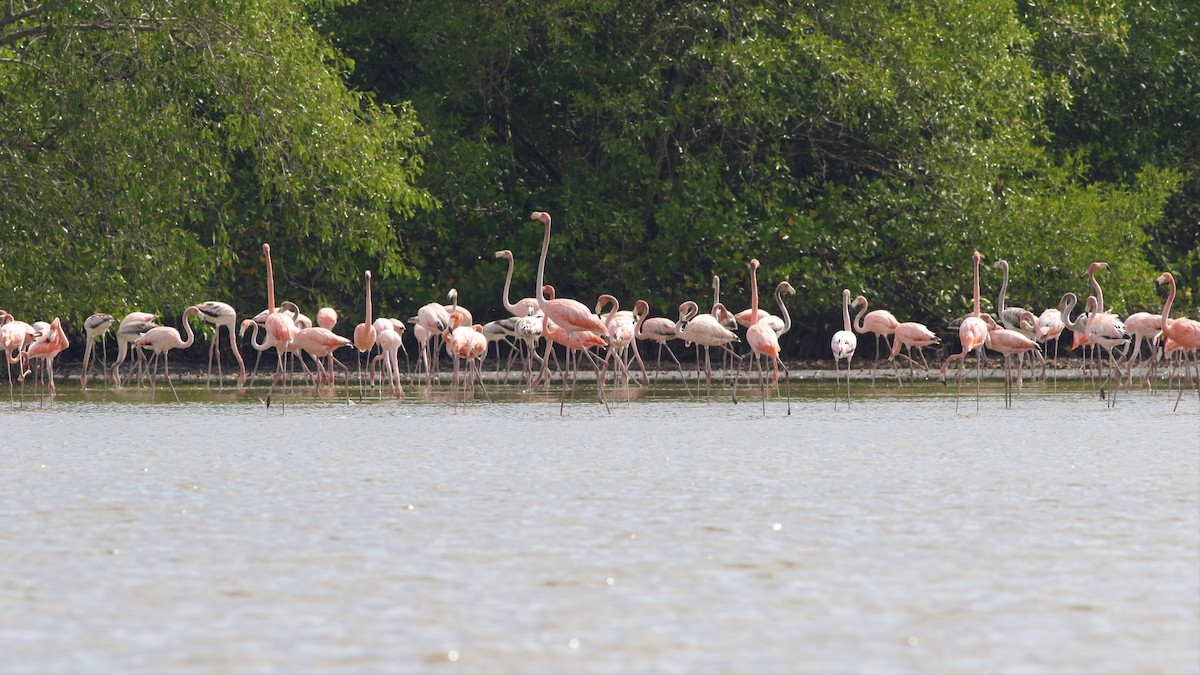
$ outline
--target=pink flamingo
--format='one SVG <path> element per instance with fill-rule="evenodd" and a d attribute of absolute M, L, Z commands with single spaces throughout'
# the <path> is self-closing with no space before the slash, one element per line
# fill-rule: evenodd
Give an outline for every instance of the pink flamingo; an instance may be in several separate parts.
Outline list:
<path fill-rule="evenodd" d="M 422 357 L 426 372 L 426 385 L 431 387 L 433 375 L 432 369 L 438 367 L 437 342 L 434 338 L 440 339 L 443 333 L 450 329 L 450 313 L 443 304 L 435 302 L 431 302 L 420 307 L 415 317 L 410 318 L 409 322 L 421 327 L 423 331 L 419 332 L 414 330 L 414 336 L 418 338 L 418 343 L 424 351 Z M 421 339 L 426 333 L 429 337 L 422 344 Z"/>
<path fill-rule="evenodd" d="M 1055 390 L 1057 379 L 1057 360 L 1058 342 L 1065 327 L 1063 318 L 1067 297 L 1065 294 L 1060 301 L 1060 308 L 1049 308 L 1043 311 L 1036 321 L 1034 340 L 1044 345 L 1051 341 L 1055 341 L 1052 353 L 1054 358 Z M 1069 294 L 1072 308 L 1077 300 L 1074 294 Z M 1045 380 L 1046 363 L 1043 357 L 1043 371 L 1042 380 Z"/>
<path fill-rule="evenodd" d="M 172 327 L 160 326 L 151 329 L 137 339 L 135 344 L 140 347 L 149 348 L 154 354 L 151 370 L 152 386 L 152 395 L 155 389 L 158 360 L 161 354 L 163 360 L 164 370 L 168 383 L 178 403 L 180 400 L 171 380 L 169 370 L 169 351 L 173 349 L 187 349 L 193 345 L 195 336 L 188 321 L 188 316 L 199 316 L 200 312 L 197 306 L 193 305 L 187 308 L 183 314 L 182 321 L 187 336 L 186 340 L 182 339 L 178 330 Z"/>
<path fill-rule="evenodd" d="M 102 372 L 107 374 L 106 351 L 106 333 L 115 321 L 113 316 L 103 313 L 96 313 L 89 316 L 84 322 L 85 338 L 86 344 L 80 378 L 81 388 L 86 389 L 92 363 L 91 359 L 95 338 L 100 337 L 102 341 Z"/>
<path fill-rule="evenodd" d="M 235 309 L 227 303 L 215 301 L 207 301 L 197 305 L 200 319 L 214 326 L 214 335 L 209 351 L 209 360 L 206 381 L 206 386 L 211 375 L 212 363 L 215 355 L 218 371 L 218 381 L 223 387 L 223 377 L 219 344 L 220 331 L 222 327 L 226 328 L 228 344 L 239 366 L 239 375 L 236 386 L 241 387 L 245 384 L 247 377 L 245 365 L 234 337 L 234 328 L 237 322 Z"/>
<path fill-rule="evenodd" d="M 383 360 L 389 383 L 389 391 L 392 396 L 398 398 L 403 396 L 403 389 L 401 381 L 398 360 L 399 351 L 402 347 L 402 333 L 395 328 L 393 323 L 387 330 L 377 331 L 375 343 L 379 346 L 381 352 L 378 356 L 374 357 L 374 361 Z M 399 325 L 403 328 L 403 322 Z"/>
<path fill-rule="evenodd" d="M 993 321 L 992 327 L 988 334 L 986 342 L 987 347 L 1004 355 L 1005 377 L 1005 408 L 1012 408 L 1012 376 L 1010 359 L 1013 355 L 1017 356 L 1018 378 L 1018 387 L 1020 387 L 1020 371 L 1021 365 L 1020 358 L 1022 354 L 1033 351 L 1037 349 L 1037 343 L 1018 331 L 998 328 Z"/>
<path fill-rule="evenodd" d="M 362 371 L 363 367 L 362 358 L 362 353 L 370 354 L 377 341 L 378 332 L 372 321 L 372 305 L 371 282 L 372 273 L 367 269 L 364 273 L 365 281 L 365 312 L 364 321 L 356 325 L 353 332 L 353 342 L 359 355 L 359 369 L 360 396 L 362 389 Z"/>
<path fill-rule="evenodd" d="M 605 324 L 609 332 L 609 349 L 603 366 L 606 372 L 610 360 L 616 360 L 626 383 L 632 377 L 628 369 L 625 354 L 635 342 L 637 319 L 633 311 L 619 310 L 619 300 L 610 294 L 602 294 L 598 299 L 595 311 L 597 315 L 602 315 Z M 607 314 L 602 313 L 603 307 L 611 303 L 611 308 Z M 645 369 L 643 365 L 643 387 L 647 384 Z M 640 356 L 635 350 L 635 354 L 640 362 Z M 614 382 L 617 376 L 614 370 Z"/>
<path fill-rule="evenodd" d="M 1161 314 L 1162 334 L 1167 340 L 1176 343 L 1177 348 L 1195 353 L 1200 347 L 1200 322 L 1189 318 L 1170 319 L 1170 311 L 1176 292 L 1176 282 L 1171 272 L 1164 272 L 1156 280 L 1158 284 L 1169 284 L 1169 292 Z M 1197 373 L 1197 390 L 1200 397 L 1200 367 L 1196 367 Z M 1183 390 L 1182 385 L 1174 409 L 1176 410 L 1181 399 Z M 1186 378 L 1186 364 L 1183 372 Z"/>
<path fill-rule="evenodd" d="M 845 288 L 842 293 L 843 305 L 843 329 L 835 332 L 831 340 L 831 348 L 835 362 L 835 380 L 840 384 L 839 364 L 842 359 L 847 361 L 846 379 L 847 389 L 847 405 L 850 406 L 850 370 L 853 357 L 857 347 L 857 338 L 852 328 L 849 312 L 851 291 Z M 835 411 L 837 406 L 838 398 L 840 391 L 835 391 Z"/>
<path fill-rule="evenodd" d="M 58 317 L 56 317 L 49 325 L 26 349 L 27 359 L 44 359 L 46 364 L 46 372 L 49 394 L 53 397 L 56 393 L 56 389 L 53 370 L 53 361 L 55 357 L 69 346 L 69 341 Z"/>
<path fill-rule="evenodd" d="M 857 334 L 874 333 L 876 341 L 875 358 L 871 367 L 872 386 L 874 386 L 875 374 L 880 352 L 879 342 L 882 337 L 890 352 L 891 346 L 889 338 L 894 332 L 899 323 L 896 317 L 887 310 L 879 309 L 868 312 L 868 302 L 864 296 L 858 295 L 855 299 L 854 304 L 861 307 L 855 317 L 853 327 Z"/>
<path fill-rule="evenodd" d="M 1141 346 L 1144 339 L 1154 352 L 1153 337 L 1161 331 L 1161 315 L 1147 312 L 1137 312 L 1126 317 L 1123 323 L 1133 338 L 1125 355 L 1129 370 L 1127 384 L 1127 389 L 1132 388 L 1133 372 L 1141 356 Z M 1143 387 L 1148 389 L 1152 386 L 1149 377 L 1149 367 L 1143 382 Z"/>
<path fill-rule="evenodd" d="M 564 414 L 566 393 L 569 386 L 573 389 L 573 384 L 578 371 L 578 352 L 590 353 L 592 347 L 602 347 L 607 345 L 604 339 L 592 332 L 568 331 L 554 323 L 543 312 L 541 316 L 542 328 L 542 335 L 547 341 L 546 353 L 550 356 L 554 355 L 553 344 L 563 345 L 566 352 L 566 366 L 562 370 L 563 385 L 560 400 L 560 415 Z M 553 297 L 553 286 L 545 285 L 545 292 L 547 296 Z M 597 379 L 601 379 L 601 368 L 595 368 Z M 574 373 L 570 386 L 568 382 L 568 372 Z M 603 402 L 607 411 L 608 405 L 606 398 Z M 543 356 L 544 367 L 547 357 Z M 593 358 L 593 368 L 597 364 Z"/>
<path fill-rule="evenodd" d="M 465 402 L 468 385 L 473 389 L 477 380 L 486 397 L 488 396 L 481 375 L 480 364 L 487 351 L 487 341 L 483 333 L 481 325 L 475 324 L 468 326 L 462 325 L 464 315 L 458 311 L 451 313 L 451 328 L 444 333 L 443 337 L 447 352 L 454 358 L 454 383 L 460 382 L 459 361 L 465 359 L 467 366 L 466 379 L 461 382 Z"/>
<path fill-rule="evenodd" d="M 756 272 L 760 265 L 758 259 L 752 259 L 749 264 L 751 281 L 751 326 L 747 329 L 746 340 L 751 350 L 751 354 L 759 371 L 760 390 L 762 394 L 763 415 L 766 415 L 766 392 L 763 369 L 757 362 L 757 356 L 767 356 L 773 363 L 773 382 L 778 383 L 779 369 L 782 365 L 785 375 L 785 380 L 790 380 L 790 373 L 780 358 L 780 347 L 777 333 L 766 323 L 759 318 L 759 301 Z M 790 388 L 787 392 L 787 414 L 791 415 L 790 402 Z M 736 390 L 739 377 L 735 376 L 733 400 L 736 404 Z"/>
<path fill-rule="evenodd" d="M 950 361 L 959 359 L 959 371 L 956 378 L 957 383 L 956 396 L 956 413 L 957 411 L 966 354 L 976 352 L 977 390 L 977 414 L 979 407 L 983 364 L 985 359 L 984 348 L 989 332 L 987 324 L 983 321 L 981 309 L 979 268 L 981 257 L 979 251 L 974 251 L 972 257 L 974 270 L 973 293 L 973 310 L 971 315 L 965 318 L 959 327 L 959 334 L 962 351 L 947 358 L 940 370 L 940 378 L 944 385 Z M 893 347 L 893 356 L 899 352 L 898 348 Z"/>
<path fill-rule="evenodd" d="M 699 306 L 693 301 L 686 301 L 679 306 L 680 319 L 676 325 L 676 333 L 683 340 L 705 348 L 706 395 L 711 397 L 711 385 L 712 373 L 710 357 L 710 348 L 717 347 L 735 358 L 741 358 L 727 345 L 740 341 L 737 335 L 724 325 L 732 316 L 722 303 L 716 302 L 713 307 L 713 313 L 705 314 L 698 314 Z"/>
<path fill-rule="evenodd" d="M 11 402 L 13 395 L 11 364 L 18 364 L 18 377 L 24 392 L 24 380 L 27 373 L 28 356 L 24 349 L 36 339 L 36 331 L 31 324 L 16 319 L 5 311 L 0 317 L 0 343 L 5 353 L 6 370 L 8 370 Z"/>
<path fill-rule="evenodd" d="M 266 406 L 270 405 L 274 387 L 282 375 L 284 379 L 284 387 L 286 391 L 286 371 L 284 365 L 284 355 L 291 350 L 293 340 L 300 329 L 293 317 L 286 313 L 279 311 L 275 304 L 275 297 L 272 262 L 270 245 L 264 242 L 262 249 L 265 257 L 267 276 L 268 312 L 265 323 L 266 334 L 273 339 L 276 348 L 277 358 L 277 370 L 266 400 Z"/>
<path fill-rule="evenodd" d="M 919 356 L 924 347 L 940 344 L 940 339 L 923 324 L 916 322 L 901 322 L 893 334 L 893 343 L 890 360 L 894 361 L 903 348 L 907 353 L 906 358 L 910 365 L 910 384 L 916 379 L 914 370 L 915 362 L 911 357 L 912 349 L 916 347 Z M 899 374 L 896 378 L 899 382 Z"/>
<path fill-rule="evenodd" d="M 644 300 L 640 300 L 635 303 L 635 313 L 638 317 L 635 326 L 635 338 L 641 340 L 650 340 L 658 343 L 658 354 L 656 368 L 655 382 L 657 382 L 658 376 L 661 371 L 661 354 L 664 347 L 672 360 L 676 363 L 689 396 L 691 395 L 690 387 L 684 374 L 680 363 L 667 342 L 678 338 L 675 322 L 663 317 L 648 318 L 649 306 Z M 635 354 L 638 353 L 635 345 Z"/>
<path fill-rule="evenodd" d="M 322 381 L 327 378 L 330 383 L 335 383 L 335 376 L 334 365 L 340 366 L 349 378 L 349 368 L 334 356 L 335 350 L 353 345 L 350 339 L 337 335 L 332 330 L 319 326 L 299 330 L 293 338 L 293 343 L 299 348 L 302 353 L 300 360 L 303 368 L 308 369 L 304 363 L 303 354 L 307 354 L 312 358 L 317 369 L 315 387 L 319 387 Z M 327 358 L 331 361 L 327 376 L 321 360 Z M 349 397 L 349 388 L 346 395 Z"/>
<path fill-rule="evenodd" d="M 608 327 L 581 302 L 567 298 L 546 299 L 544 289 L 545 268 L 551 234 L 551 216 L 546 212 L 534 211 L 530 219 L 542 222 L 544 226 L 544 236 L 536 283 L 536 296 L 540 310 L 554 323 L 570 333 L 579 332 L 585 333 L 589 332 L 607 340 L 608 336 Z M 597 393 L 601 401 L 605 401 L 603 381 L 597 380 Z M 550 351 L 550 345 L 548 341 L 543 360 L 542 374 L 547 371 L 548 364 L 545 360 Z M 599 364 L 589 351 L 584 350 L 584 354 L 591 360 L 596 371 L 600 371 Z M 535 390 L 543 375 L 540 374 L 530 387 Z"/>

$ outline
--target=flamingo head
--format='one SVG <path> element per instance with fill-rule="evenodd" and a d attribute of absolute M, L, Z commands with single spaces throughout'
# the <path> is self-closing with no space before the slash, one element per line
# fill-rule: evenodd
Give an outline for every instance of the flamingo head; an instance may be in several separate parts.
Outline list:
<path fill-rule="evenodd" d="M 269 243 L 264 242 L 262 246 L 262 248 L 264 255 L 269 255 L 270 253 L 270 247 Z"/>
<path fill-rule="evenodd" d="M 1160 285 L 1166 283 L 1174 284 L 1174 279 L 1172 273 L 1168 272 L 1164 272 L 1157 278 L 1156 282 Z"/>
<path fill-rule="evenodd" d="M 506 249 L 504 250 L 496 251 L 494 255 L 495 259 L 502 259 L 500 258 L 512 261 L 513 257 L 511 250 Z"/>
<path fill-rule="evenodd" d="M 978 264 L 981 260 L 982 256 L 978 250 L 975 250 L 972 255 L 972 259 L 974 264 Z"/>
<path fill-rule="evenodd" d="M 760 262 L 755 258 L 750 261 L 749 266 L 752 270 L 757 270 L 760 266 Z"/>
<path fill-rule="evenodd" d="M 779 284 L 777 288 L 777 292 L 781 294 L 786 293 L 792 295 L 796 294 L 796 291 L 788 281 L 784 281 Z"/>
<path fill-rule="evenodd" d="M 860 306 L 866 306 L 867 302 L 866 298 L 862 295 L 857 295 L 852 304 L 857 307 Z"/>
<path fill-rule="evenodd" d="M 1000 259 L 994 264 L 994 268 L 1003 270 L 1004 271 L 1008 271 L 1009 267 L 1009 263 L 1004 259 Z"/>
<path fill-rule="evenodd" d="M 1094 276 L 1097 271 L 1104 270 L 1108 270 L 1108 264 L 1105 262 L 1092 262 L 1089 266 L 1087 272 L 1087 276 Z"/>
<path fill-rule="evenodd" d="M 555 288 L 549 284 L 545 284 L 542 289 L 544 296 L 549 300 L 554 300 L 556 296 L 555 293 Z"/>
<path fill-rule="evenodd" d="M 535 211 L 531 215 L 531 219 L 540 221 L 544 224 L 550 224 L 550 215 L 546 212 Z"/>
<path fill-rule="evenodd" d="M 617 301 L 615 297 L 610 294 L 602 294 L 598 299 L 594 312 L 598 315 L 602 313 L 601 311 L 606 304 L 612 304 L 617 307 Z"/>

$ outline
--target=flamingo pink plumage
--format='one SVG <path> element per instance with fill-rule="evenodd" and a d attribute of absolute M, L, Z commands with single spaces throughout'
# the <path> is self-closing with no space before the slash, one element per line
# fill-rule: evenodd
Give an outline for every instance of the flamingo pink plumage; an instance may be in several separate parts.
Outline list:
<path fill-rule="evenodd" d="M 836 332 L 831 339 L 831 348 L 835 363 L 835 380 L 840 384 L 839 364 L 842 359 L 847 361 L 846 381 L 847 387 L 847 405 L 850 406 L 850 368 L 857 345 L 857 338 L 852 328 L 849 312 L 851 291 L 845 288 L 842 293 L 843 307 L 843 329 Z M 840 392 L 835 390 L 835 410 Z"/>
<path fill-rule="evenodd" d="M 987 325 L 982 318 L 980 292 L 980 281 L 979 268 L 982 254 L 974 250 L 972 257 L 974 271 L 973 292 L 973 310 L 971 315 L 965 318 L 959 327 L 961 349 L 960 353 L 952 355 L 944 362 L 940 370 L 940 378 L 944 385 L 949 363 L 955 359 L 959 360 L 959 371 L 956 378 L 957 383 L 956 394 L 956 411 L 957 411 L 965 358 L 968 353 L 975 352 L 976 356 L 977 384 L 977 413 L 979 408 L 985 345 L 989 330 Z M 893 355 L 899 351 L 894 348 Z"/>

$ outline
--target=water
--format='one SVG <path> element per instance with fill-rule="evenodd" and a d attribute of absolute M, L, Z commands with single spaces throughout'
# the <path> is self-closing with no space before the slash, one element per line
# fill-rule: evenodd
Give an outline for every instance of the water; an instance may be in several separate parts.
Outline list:
<path fill-rule="evenodd" d="M 740 404 L 691 402 L 669 389 L 605 409 L 582 391 L 561 417 L 556 393 L 533 399 L 493 388 L 493 401 L 455 405 L 412 396 L 404 402 L 293 402 L 265 409 L 252 394 L 212 396 L 197 386 L 181 387 L 182 406 L 160 389 L 152 406 L 146 392 L 80 394 L 64 386 L 55 402 L 0 408 L 0 566 L 0 671 L 9 672 L 831 672 L 1195 672 L 1200 669 L 1200 414 L 1194 395 L 1172 414 L 1173 397 L 1134 392 L 1111 409 L 1089 395 L 1027 393 L 1005 411 L 999 388 L 989 387 L 978 415 L 971 395 L 955 414 L 953 389 L 876 390 L 835 412 L 825 384 L 795 387 L 792 415 L 774 398 L 765 417 L 753 388 Z"/>

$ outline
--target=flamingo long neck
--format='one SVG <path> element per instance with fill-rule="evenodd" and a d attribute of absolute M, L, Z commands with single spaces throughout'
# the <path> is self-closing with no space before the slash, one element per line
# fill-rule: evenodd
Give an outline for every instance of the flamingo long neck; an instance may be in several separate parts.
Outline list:
<path fill-rule="evenodd" d="M 759 300 L 756 276 L 757 265 L 752 263 L 750 267 L 751 275 L 752 298 L 751 303 L 751 325 L 757 325 L 759 318 Z"/>
<path fill-rule="evenodd" d="M 852 328 L 849 313 L 849 303 L 850 295 L 848 290 L 843 292 L 843 323 L 844 325 L 843 330 L 849 332 Z"/>
<path fill-rule="evenodd" d="M 714 309 L 720 302 L 720 277 L 717 275 L 713 275 L 712 280 L 712 286 L 714 291 L 713 298 L 713 303 Z"/>
<path fill-rule="evenodd" d="M 784 323 L 784 328 L 781 334 L 786 333 L 790 330 L 791 324 L 790 315 L 783 301 L 782 295 L 783 291 L 781 283 L 780 287 L 777 287 L 775 295 L 776 303 L 783 315 Z"/>
<path fill-rule="evenodd" d="M 681 305 L 680 319 L 679 324 L 685 324 L 693 319 L 698 312 L 698 304 L 693 301 L 688 301 Z M 718 302 L 714 304 L 714 310 L 721 304 Z"/>
<path fill-rule="evenodd" d="M 275 313 L 276 310 L 273 277 L 273 270 L 269 244 L 264 244 L 264 252 L 266 260 L 267 274 L 268 313 Z"/>
<path fill-rule="evenodd" d="M 372 325 L 372 310 L 371 273 L 368 269 L 365 274 L 366 280 L 366 291 L 365 314 L 365 325 Z"/>
<path fill-rule="evenodd" d="M 1161 320 L 1161 329 L 1164 335 L 1171 329 L 1171 322 L 1169 318 L 1169 314 L 1176 294 L 1176 284 L 1173 275 L 1166 277 L 1169 284 L 1169 292 L 1162 311 Z"/>
<path fill-rule="evenodd" d="M 864 296 L 862 303 L 862 307 L 856 314 L 853 325 L 854 329 L 857 333 L 864 333 L 865 331 L 863 323 L 865 315 L 868 309 L 868 303 Z"/>
<path fill-rule="evenodd" d="M 612 320 L 616 315 L 619 309 L 619 301 L 613 296 L 608 296 L 604 299 L 611 301 L 612 309 L 608 313 L 604 315 L 604 323 L 606 324 Z"/>
<path fill-rule="evenodd" d="M 190 309 L 185 311 L 182 317 L 183 326 L 188 338 L 179 346 L 182 349 L 190 348 L 194 344 L 195 336 L 187 317 L 192 313 Z"/>
<path fill-rule="evenodd" d="M 999 294 L 997 312 L 999 314 L 1003 314 L 1005 310 L 1005 303 L 1006 291 L 1009 280 L 1009 267 L 1007 262 L 1002 260 L 1000 266 L 1002 270 L 1003 274 L 1002 286 Z"/>
<path fill-rule="evenodd" d="M 545 313 L 547 300 L 543 290 L 545 266 L 548 253 L 548 249 L 551 233 L 551 219 L 549 213 L 541 212 L 540 220 L 544 223 L 545 229 L 541 256 L 539 262 L 536 286 L 536 296 L 539 306 Z"/>
<path fill-rule="evenodd" d="M 1070 317 L 1070 313 L 1074 308 L 1077 302 L 1077 297 L 1072 293 L 1065 293 L 1060 302 L 1059 311 L 1065 326 L 1071 327 L 1073 322 Z"/>
<path fill-rule="evenodd" d="M 1095 313 L 1099 314 L 1104 312 L 1104 306 L 1102 291 L 1097 279 L 1095 278 L 1094 269 L 1090 267 L 1089 270 L 1089 278 L 1096 300 L 1096 309 Z"/>
<path fill-rule="evenodd" d="M 973 294 L 973 316 L 977 318 L 981 318 L 980 285 L 979 267 L 980 261 L 980 257 L 977 252 L 973 257 L 974 269 Z"/>
<path fill-rule="evenodd" d="M 514 272 L 514 260 L 511 254 L 508 258 L 508 270 L 503 291 L 503 302 L 504 306 L 511 314 L 516 315 L 519 308 L 510 301 L 510 288 L 511 282 Z"/>

